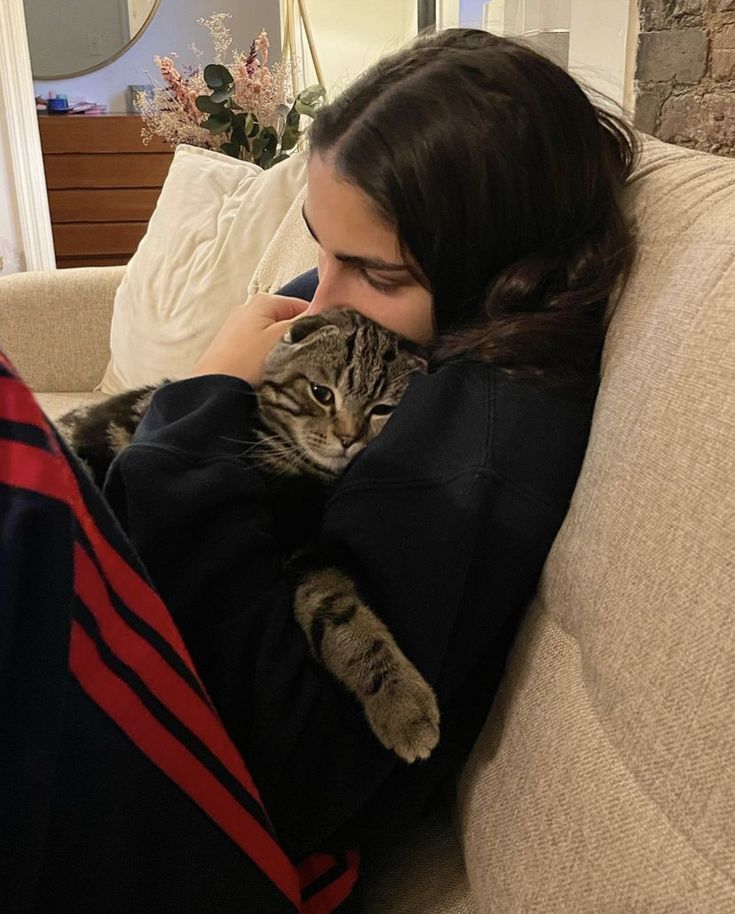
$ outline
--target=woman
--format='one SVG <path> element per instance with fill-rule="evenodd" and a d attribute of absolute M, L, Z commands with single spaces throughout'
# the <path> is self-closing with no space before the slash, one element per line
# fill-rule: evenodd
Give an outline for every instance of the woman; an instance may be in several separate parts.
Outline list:
<path fill-rule="evenodd" d="M 568 506 L 586 446 L 596 391 L 607 298 L 632 261 L 632 241 L 617 201 L 634 159 L 633 136 L 620 122 L 592 106 L 575 82 L 558 67 L 522 45 L 475 30 L 450 30 L 417 42 L 375 66 L 316 117 L 311 131 L 305 221 L 319 245 L 319 275 L 302 277 L 277 296 L 258 295 L 231 315 L 188 379 L 167 385 L 157 393 L 132 445 L 123 452 L 108 476 L 105 493 L 180 631 L 213 704 L 249 766 L 280 842 L 294 862 L 320 849 L 345 850 L 406 825 L 445 780 L 458 771 L 488 713 L 511 640 Z M 261 481 L 239 452 L 264 358 L 295 317 L 334 307 L 351 308 L 431 349 L 434 370 L 413 383 L 385 430 L 346 473 L 323 516 L 320 540 L 349 558 L 375 610 L 437 694 L 442 716 L 440 742 L 428 762 L 407 766 L 377 743 L 352 697 L 312 662 L 293 613 Z"/>

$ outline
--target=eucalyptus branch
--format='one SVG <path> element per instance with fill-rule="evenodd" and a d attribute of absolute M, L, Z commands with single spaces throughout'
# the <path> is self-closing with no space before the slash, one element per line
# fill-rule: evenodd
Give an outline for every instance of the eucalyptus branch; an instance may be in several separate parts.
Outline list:
<path fill-rule="evenodd" d="M 290 68 L 286 62 L 268 63 L 270 42 L 264 30 L 253 40 L 247 53 L 232 51 L 229 61 L 225 59 L 232 45 L 227 13 L 216 13 L 197 21 L 209 32 L 214 51 L 214 62 L 205 67 L 177 68 L 175 52 L 154 58 L 160 75 L 160 82 L 154 79 L 152 92 L 139 94 L 138 99 L 143 121 L 141 133 L 146 144 L 154 136 L 162 137 L 173 147 L 181 143 L 208 148 L 268 168 L 283 160 L 299 148 L 304 132 L 301 128 L 301 116 L 313 117 L 327 95 L 321 85 L 310 86 L 293 99 L 290 93 Z"/>
<path fill-rule="evenodd" d="M 296 147 L 301 134 L 300 123 L 301 116 L 313 117 L 321 104 L 326 90 L 320 85 L 310 86 L 299 93 L 291 107 L 284 105 L 279 106 L 279 123 L 277 127 L 261 125 L 253 112 L 246 112 L 234 101 L 235 80 L 228 68 L 220 64 L 209 64 L 203 71 L 204 81 L 212 93 L 198 96 L 195 103 L 198 110 L 209 116 L 200 125 L 215 136 L 226 134 L 225 141 L 219 147 L 220 151 L 232 157 L 253 162 L 266 169 L 287 158 Z"/>

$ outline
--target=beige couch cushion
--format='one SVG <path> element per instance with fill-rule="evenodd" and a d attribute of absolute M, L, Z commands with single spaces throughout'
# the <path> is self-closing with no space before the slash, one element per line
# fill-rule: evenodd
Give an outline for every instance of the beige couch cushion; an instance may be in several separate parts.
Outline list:
<path fill-rule="evenodd" d="M 91 405 L 106 399 L 108 395 L 100 392 L 88 392 L 84 393 L 74 392 L 43 392 L 35 394 L 36 398 L 47 417 L 54 421 L 69 411 L 78 407 Z"/>
<path fill-rule="evenodd" d="M 91 391 L 97 383 L 109 358 L 110 321 L 115 293 L 125 272 L 125 267 L 94 267 L 22 273 L 0 278 L 0 349 L 4 350 L 28 385 L 36 391 Z"/>
<path fill-rule="evenodd" d="M 361 910 L 362 914 L 480 914 L 471 896 L 457 838 L 447 812 L 442 808 L 432 816 L 423 817 L 398 845 L 388 845 L 379 855 L 365 856 L 362 863 L 364 905 Z"/>
<path fill-rule="evenodd" d="M 627 199 L 640 224 L 640 259 L 612 320 L 605 349 L 604 375 L 588 451 L 569 514 L 547 562 L 540 590 L 520 636 L 496 707 L 465 771 L 459 790 L 463 841 L 470 881 L 481 910 L 498 914 L 632 914 L 705 914 L 735 910 L 735 522 L 735 162 L 649 141 Z"/>

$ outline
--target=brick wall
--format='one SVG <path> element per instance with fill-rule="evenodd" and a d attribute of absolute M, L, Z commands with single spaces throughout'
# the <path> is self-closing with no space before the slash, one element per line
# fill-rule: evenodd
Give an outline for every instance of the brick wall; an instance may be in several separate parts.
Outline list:
<path fill-rule="evenodd" d="M 668 142 L 735 157 L 735 0 L 639 0 L 640 30 L 636 67 L 636 97 L 635 122 L 637 127 Z"/>

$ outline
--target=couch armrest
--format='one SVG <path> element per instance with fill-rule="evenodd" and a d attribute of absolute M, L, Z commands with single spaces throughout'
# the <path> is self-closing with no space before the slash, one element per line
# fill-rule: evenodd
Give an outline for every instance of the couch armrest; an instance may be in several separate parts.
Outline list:
<path fill-rule="evenodd" d="M 110 355 L 109 344 L 110 325 L 115 292 L 125 272 L 125 266 L 80 268 L 14 274 L 0 279 L 0 347 L 11 360 L 28 385 L 36 391 L 90 391 L 100 382 Z"/>

